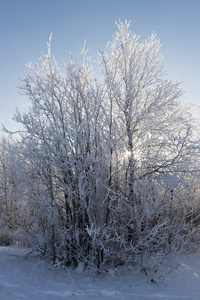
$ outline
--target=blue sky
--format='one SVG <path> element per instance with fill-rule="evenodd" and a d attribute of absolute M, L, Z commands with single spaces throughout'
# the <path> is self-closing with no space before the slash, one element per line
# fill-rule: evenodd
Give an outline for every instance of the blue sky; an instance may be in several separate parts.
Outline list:
<path fill-rule="evenodd" d="M 69 52 L 77 53 L 77 47 L 81 48 L 85 38 L 89 49 L 89 55 L 95 58 L 98 47 L 104 48 L 116 30 L 115 21 L 120 20 L 131 20 L 131 29 L 141 36 L 141 40 L 144 39 L 154 31 L 162 44 L 161 52 L 164 57 L 164 64 L 169 74 L 169 78 L 174 80 L 179 79 L 184 80 L 183 90 L 189 92 L 189 101 L 200 106 L 199 86 L 200 82 L 200 0 L 33 0 L 0 0 L 0 128 L 2 123 L 9 129 L 16 130 L 20 126 L 12 120 L 16 107 L 22 109 L 21 102 L 26 99 L 18 93 L 19 78 L 27 74 L 26 64 L 30 61 L 34 64 L 47 48 L 46 44 L 51 33 L 53 33 L 52 44 L 52 51 L 60 67 L 69 60 Z"/>

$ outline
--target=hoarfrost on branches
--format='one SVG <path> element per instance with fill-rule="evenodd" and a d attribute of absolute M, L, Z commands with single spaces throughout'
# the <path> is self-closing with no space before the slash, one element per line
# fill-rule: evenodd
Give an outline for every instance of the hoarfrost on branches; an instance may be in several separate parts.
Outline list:
<path fill-rule="evenodd" d="M 79 66 L 72 56 L 66 67 L 66 74 L 62 74 L 54 58 L 50 59 L 51 36 L 49 40 L 47 54 L 42 57 L 36 65 L 28 64 L 29 74 L 22 79 L 20 92 L 29 99 L 30 105 L 26 112 L 16 111 L 14 119 L 23 125 L 25 131 L 21 135 L 19 141 L 3 138 L 1 142 L 0 166 L 1 170 L 0 203 L 2 211 L 0 216 L 2 232 L 1 243 L 10 243 L 14 241 L 28 245 L 45 257 L 50 257 L 55 265 L 59 260 L 63 265 L 88 266 L 94 270 L 103 271 L 110 265 L 116 266 L 127 262 L 140 264 L 144 268 L 157 268 L 171 251 L 176 252 L 186 250 L 195 245 L 199 223 L 199 143 L 197 127 L 193 127 L 193 122 L 187 106 L 183 105 L 181 101 L 182 91 L 180 82 L 173 82 L 167 79 L 160 52 L 161 44 L 154 33 L 141 43 L 138 36 L 130 30 L 130 22 L 118 22 L 113 41 L 103 50 L 99 49 L 96 68 L 98 72 L 94 73 L 91 58 L 86 57 L 85 43 L 81 53 L 83 63 Z"/>

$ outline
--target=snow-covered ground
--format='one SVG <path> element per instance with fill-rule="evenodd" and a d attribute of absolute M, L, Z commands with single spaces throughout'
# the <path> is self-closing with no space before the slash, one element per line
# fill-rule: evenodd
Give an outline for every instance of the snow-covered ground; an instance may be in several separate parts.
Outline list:
<path fill-rule="evenodd" d="M 116 272 L 110 270 L 107 276 L 92 276 L 82 270 L 81 265 L 75 270 L 69 269 L 65 270 L 59 269 L 54 269 L 45 262 L 34 258 L 25 259 L 24 255 L 27 251 L 23 249 L 12 247 L 0 247 L 0 300 L 24 299 L 31 300 L 51 300 L 60 299 L 89 300 L 101 299 L 102 300 L 118 299 L 125 300 L 170 300 L 177 299 L 181 300 L 185 299 L 196 300 L 200 300 L 200 253 L 183 255 L 177 266 L 174 258 L 169 259 L 165 265 L 165 270 L 171 271 L 166 276 L 165 280 L 161 280 L 156 284 L 151 282 L 151 276 L 148 277 L 133 269 L 129 268 L 125 270 L 121 269 Z"/>

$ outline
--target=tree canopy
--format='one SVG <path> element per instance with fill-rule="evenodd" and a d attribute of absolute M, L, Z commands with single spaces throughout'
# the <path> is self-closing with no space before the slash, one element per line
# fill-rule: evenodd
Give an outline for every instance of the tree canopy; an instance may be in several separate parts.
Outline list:
<path fill-rule="evenodd" d="M 0 225 L 3 229 L 1 238 L 2 242 L 15 241 L 29 245 L 45 256 L 49 256 L 55 263 L 59 260 L 64 264 L 77 264 L 81 262 L 94 270 L 103 271 L 108 264 L 116 265 L 127 262 L 138 263 L 142 265 L 156 267 L 172 251 L 183 251 L 195 243 L 199 221 L 199 138 L 187 106 L 182 103 L 181 83 L 169 80 L 160 55 L 160 43 L 155 34 L 140 42 L 139 37 L 130 30 L 130 22 L 118 22 L 113 41 L 103 50 L 99 49 L 94 73 L 92 59 L 88 55 L 84 46 L 81 52 L 82 64 L 78 64 L 72 57 L 66 66 L 66 74 L 61 72 L 54 58 L 50 58 L 51 36 L 48 43 L 48 52 L 34 65 L 28 64 L 29 73 L 21 80 L 20 92 L 29 99 L 30 104 L 26 111 L 16 111 L 14 119 L 23 125 L 24 130 L 18 142 L 3 138 L 1 142 L 0 165 L 0 205 L 2 209 L 0 216 Z M 151 257 L 155 258 L 152 263 Z"/>

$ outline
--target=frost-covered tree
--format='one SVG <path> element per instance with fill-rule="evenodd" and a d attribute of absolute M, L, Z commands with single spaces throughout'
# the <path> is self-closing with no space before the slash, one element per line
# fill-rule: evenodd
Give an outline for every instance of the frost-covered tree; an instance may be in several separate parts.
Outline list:
<path fill-rule="evenodd" d="M 190 178 L 186 176 L 198 168 L 196 163 L 199 157 L 198 141 L 195 141 L 186 107 L 181 104 L 182 93 L 179 82 L 174 83 L 168 80 L 162 64 L 162 57 L 160 53 L 160 42 L 153 33 L 145 42 L 138 43 L 139 37 L 130 31 L 130 23 L 119 22 L 117 31 L 112 42 L 104 51 L 100 51 L 99 58 L 103 84 L 105 88 L 105 105 L 110 106 L 107 110 L 110 120 L 108 125 L 109 131 L 113 130 L 112 139 L 114 141 L 116 153 L 122 158 L 120 182 L 123 195 L 127 201 L 129 216 L 127 220 L 127 226 L 131 225 L 132 241 L 137 245 L 139 235 L 150 226 L 148 230 L 159 222 L 159 217 L 162 221 L 165 229 L 166 220 L 174 217 L 172 210 L 176 202 L 176 209 L 181 209 L 182 203 L 182 192 L 185 192 L 185 182 Z M 166 218 L 161 218 L 164 212 L 169 211 Z M 111 122 L 117 119 L 118 127 Z M 177 206 L 177 198 L 180 198 Z M 169 235 L 173 234 L 169 230 Z"/>
<path fill-rule="evenodd" d="M 91 58 L 87 57 L 85 47 L 81 50 L 82 64 L 78 65 L 72 57 L 66 67 L 66 75 L 61 72 L 55 60 L 50 54 L 50 39 L 48 45 L 48 53 L 35 65 L 28 64 L 29 74 L 23 78 L 20 90 L 30 101 L 30 105 L 25 112 L 16 111 L 15 120 L 24 126 L 24 132 L 18 145 L 18 150 L 21 158 L 18 162 L 17 176 L 26 185 L 23 206 L 23 215 L 26 219 L 23 227 L 28 243 L 45 255 L 51 255 L 55 263 L 58 259 L 66 264 L 83 262 L 90 267 L 100 270 L 111 264 L 140 261 L 144 265 L 149 257 L 156 255 L 156 266 L 171 251 L 181 251 L 194 239 L 196 229 L 199 223 L 198 215 L 199 211 L 198 199 L 199 145 L 198 135 L 191 122 L 191 115 L 181 101 L 182 92 L 181 83 L 170 81 L 163 66 L 159 41 L 153 33 L 145 42 L 140 42 L 138 36 L 130 30 L 130 23 L 119 21 L 114 39 L 103 51 L 99 49 L 96 72 L 93 71 Z"/>
<path fill-rule="evenodd" d="M 0 225 L 1 229 L 0 238 L 0 244 L 9 244 L 18 240 L 16 236 L 21 234 L 21 227 L 23 227 L 24 223 L 23 209 L 21 209 L 23 205 L 25 198 L 26 188 L 21 179 L 18 175 L 18 168 L 20 160 L 20 156 L 18 147 L 18 143 L 9 137 L 3 136 L 0 141 Z M 20 165 L 21 168 L 21 162 Z"/>

